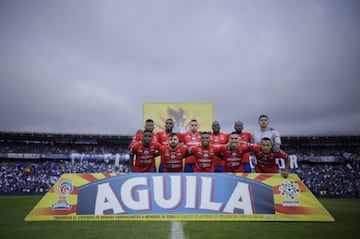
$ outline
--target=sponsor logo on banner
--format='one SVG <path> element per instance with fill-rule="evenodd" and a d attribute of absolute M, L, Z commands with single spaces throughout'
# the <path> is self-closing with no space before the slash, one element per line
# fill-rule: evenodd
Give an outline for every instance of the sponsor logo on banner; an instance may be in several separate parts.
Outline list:
<path fill-rule="evenodd" d="M 273 191 L 272 187 L 258 181 L 229 174 L 205 174 L 182 173 L 164 174 L 141 173 L 137 174 L 131 174 L 121 175 L 100 180 L 81 186 L 78 190 L 77 215 L 88 215 L 93 214 L 98 215 L 121 214 L 183 214 L 187 213 L 208 214 L 275 214 Z"/>
<path fill-rule="evenodd" d="M 52 204 L 52 210 L 69 210 L 72 208 L 72 204 L 71 204 L 66 200 L 68 195 L 72 192 L 74 187 L 72 182 L 70 179 L 64 178 L 60 178 L 60 179 L 54 187 L 54 191 L 57 195 L 58 196 L 58 200 L 56 203 Z"/>
<path fill-rule="evenodd" d="M 285 206 L 300 206 L 300 201 L 296 199 L 300 196 L 300 190 L 299 184 L 292 180 L 289 181 L 285 181 L 281 182 L 279 189 L 280 193 L 283 197 L 282 205 Z"/>

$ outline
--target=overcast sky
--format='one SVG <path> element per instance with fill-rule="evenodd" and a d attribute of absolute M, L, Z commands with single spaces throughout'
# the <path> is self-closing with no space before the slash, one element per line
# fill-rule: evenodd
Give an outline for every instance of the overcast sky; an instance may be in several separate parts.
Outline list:
<path fill-rule="evenodd" d="M 258 128 L 257 119 L 260 114 L 269 114 L 271 126 L 279 130 L 282 135 L 345 134 L 360 135 L 360 1 L 340 0 L 203 0 L 113 0 L 85 1 L 75 0 L 56 1 L 44 0 L 0 0 L 0 131 L 58 132 L 96 134 L 133 134 L 137 129 L 142 128 L 142 107 L 144 102 L 214 102 L 214 118 L 220 122 L 222 131 L 232 132 L 234 120 L 243 120 L 246 130 L 252 132 Z"/>

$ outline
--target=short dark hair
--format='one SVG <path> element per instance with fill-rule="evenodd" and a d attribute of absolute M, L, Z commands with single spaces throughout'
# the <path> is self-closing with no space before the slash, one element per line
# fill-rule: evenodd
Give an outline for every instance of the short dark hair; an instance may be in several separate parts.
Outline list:
<path fill-rule="evenodd" d="M 258 120 L 259 120 L 264 117 L 268 119 L 269 117 L 267 115 L 263 114 L 259 116 Z"/>
<path fill-rule="evenodd" d="M 261 141 L 266 140 L 266 141 L 270 141 L 272 140 L 268 137 L 265 137 L 261 139 Z"/>
<path fill-rule="evenodd" d="M 151 130 L 145 130 L 144 129 L 143 134 L 148 133 L 154 134 L 153 133 Z"/>
<path fill-rule="evenodd" d="M 174 120 L 171 118 L 169 118 L 165 120 L 165 124 L 170 121 L 171 121 L 172 124 L 174 124 Z"/>
<path fill-rule="evenodd" d="M 170 134 L 169 132 L 168 138 L 174 137 L 174 136 L 178 137 L 178 134 L 174 133 L 176 132 L 171 132 Z"/>

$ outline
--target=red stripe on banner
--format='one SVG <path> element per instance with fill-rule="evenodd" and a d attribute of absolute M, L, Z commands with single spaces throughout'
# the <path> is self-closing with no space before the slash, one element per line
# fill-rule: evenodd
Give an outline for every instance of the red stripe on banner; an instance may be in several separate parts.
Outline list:
<path fill-rule="evenodd" d="M 294 215 L 295 214 L 301 214 L 306 215 L 315 214 L 319 214 L 323 213 L 323 211 L 319 209 L 315 208 L 304 207 L 288 206 L 283 206 L 279 204 L 275 204 L 275 211 L 279 213 Z"/>
<path fill-rule="evenodd" d="M 103 173 L 103 175 L 107 178 L 111 177 L 111 174 L 109 173 Z"/>
<path fill-rule="evenodd" d="M 84 173 L 86 174 L 80 174 L 79 176 L 84 179 L 90 182 L 93 182 L 98 180 L 99 179 L 91 174 Z"/>
<path fill-rule="evenodd" d="M 69 194 L 71 195 L 78 195 L 78 187 L 74 185 L 73 191 Z"/>
<path fill-rule="evenodd" d="M 35 215 L 66 215 L 76 213 L 77 207 L 77 205 L 72 205 L 71 209 L 69 210 L 54 210 L 51 208 L 50 207 L 46 208 L 36 208 L 32 213 Z"/>
<path fill-rule="evenodd" d="M 269 174 L 261 174 L 258 176 L 254 178 L 254 180 L 258 181 L 262 181 L 261 182 L 266 180 L 274 176 L 274 174 L 273 174 L 267 173 Z"/>

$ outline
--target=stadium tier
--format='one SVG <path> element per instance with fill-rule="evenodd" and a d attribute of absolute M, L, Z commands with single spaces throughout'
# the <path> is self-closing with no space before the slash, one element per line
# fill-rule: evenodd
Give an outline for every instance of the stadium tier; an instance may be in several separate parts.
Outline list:
<path fill-rule="evenodd" d="M 63 173 L 119 173 L 128 172 L 129 153 L 127 148 L 133 137 L 132 135 L 105 135 L 83 134 L 38 133 L 24 132 L 0 132 L 0 194 L 17 193 L 46 193 Z M 315 195 L 319 197 L 360 197 L 360 168 L 359 160 L 360 136 L 282 136 L 282 148 L 295 157 L 291 167 L 291 172 L 296 173 Z M 283 166 L 280 160 L 279 167 Z"/>

